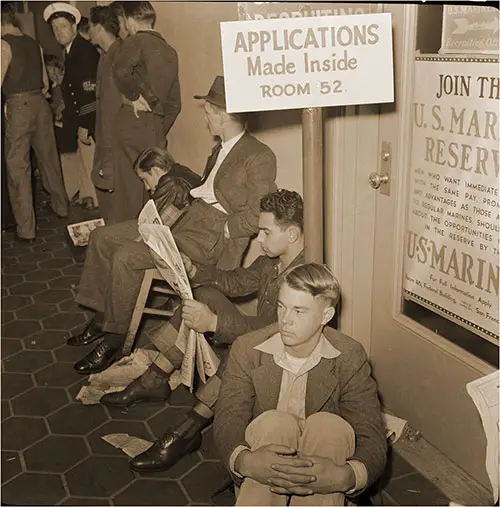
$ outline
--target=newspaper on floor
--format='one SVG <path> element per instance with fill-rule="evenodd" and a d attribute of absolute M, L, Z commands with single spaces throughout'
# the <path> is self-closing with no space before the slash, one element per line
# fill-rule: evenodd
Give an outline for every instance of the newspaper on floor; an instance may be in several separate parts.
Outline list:
<path fill-rule="evenodd" d="M 150 248 L 156 267 L 162 276 L 182 299 L 194 299 L 183 261 L 169 227 L 155 224 L 143 224 L 139 226 L 139 231 L 144 241 Z M 179 331 L 176 345 L 184 354 L 181 370 L 181 381 L 192 391 L 194 384 L 195 368 L 203 383 L 207 378 L 213 376 L 217 370 L 220 361 L 202 334 L 189 329 L 182 321 Z"/>
<path fill-rule="evenodd" d="M 105 225 L 103 218 L 99 218 L 76 223 L 67 225 L 67 229 L 69 234 L 72 241 L 75 246 L 86 246 L 89 241 L 90 234 L 93 230 L 97 228 Z"/>
<path fill-rule="evenodd" d="M 138 225 L 149 224 L 155 224 L 162 225 L 162 221 L 153 199 L 149 199 L 144 206 L 140 213 L 138 217 Z"/>
<path fill-rule="evenodd" d="M 500 372 L 498 370 L 488 375 L 480 378 L 467 384 L 466 387 L 468 393 L 471 397 L 480 415 L 487 440 L 486 459 L 486 468 L 492 487 L 495 504 L 499 497 L 499 454 L 500 450 L 499 445 L 500 429 L 499 416 L 500 404 L 499 400 L 500 392 Z"/>
<path fill-rule="evenodd" d="M 88 379 L 89 385 L 83 386 L 75 398 L 80 401 L 85 405 L 97 404 L 102 396 L 108 393 L 121 391 L 127 387 L 131 382 L 143 374 L 158 355 L 158 352 L 154 350 L 137 349 L 130 355 L 122 358 L 104 371 L 100 373 L 90 375 Z"/>
<path fill-rule="evenodd" d="M 382 413 L 383 418 L 386 429 L 386 437 L 389 443 L 392 444 L 396 442 L 402 435 L 404 431 L 407 426 L 407 421 L 387 413 Z"/>
<path fill-rule="evenodd" d="M 154 443 L 137 437 L 131 436 L 126 433 L 117 433 L 115 434 L 110 434 L 102 436 L 101 438 L 108 443 L 121 450 L 131 458 L 133 458 L 144 452 L 152 446 Z"/>

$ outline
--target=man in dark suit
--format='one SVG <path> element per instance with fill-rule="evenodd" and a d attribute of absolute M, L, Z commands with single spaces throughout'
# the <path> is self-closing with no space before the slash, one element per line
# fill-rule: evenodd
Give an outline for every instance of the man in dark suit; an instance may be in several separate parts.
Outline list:
<path fill-rule="evenodd" d="M 44 18 L 52 28 L 55 38 L 64 49 L 65 61 L 65 72 L 61 87 L 65 106 L 62 119 L 62 128 L 58 129 L 57 138 L 67 196 L 70 200 L 78 193 L 79 200 L 84 208 L 91 209 L 98 206 L 95 188 L 91 176 L 95 146 L 94 139 L 96 108 L 96 78 L 99 59 L 99 53 L 93 45 L 78 34 L 77 25 L 81 18 L 81 14 L 76 7 L 64 2 L 56 2 L 48 5 L 44 11 Z"/>
<path fill-rule="evenodd" d="M 211 133 L 221 139 L 208 160 L 201 185 L 191 191 L 194 201 L 172 228 L 172 233 L 180 251 L 199 264 L 216 266 L 221 269 L 233 269 L 241 264 L 243 254 L 249 243 L 251 236 L 258 232 L 259 204 L 262 197 L 275 189 L 276 159 L 271 149 L 246 132 L 243 116 L 228 114 L 225 110 L 224 79 L 219 75 L 204 99 L 207 119 Z M 138 235 L 137 220 L 95 229 L 91 235 L 76 302 L 96 310 L 96 318 L 87 325 L 83 332 L 67 341 L 71 345 L 85 345 L 106 336 L 103 342 L 74 366 L 80 374 L 89 374 L 104 370 L 119 357 L 123 340 L 128 328 L 145 270 L 155 266 L 146 244 L 135 241 Z"/>
<path fill-rule="evenodd" d="M 239 338 L 233 345 L 224 373 L 218 401 L 215 408 L 214 435 L 216 445 L 223 462 L 240 487 L 236 505 L 344 505 L 345 495 L 355 495 L 374 482 L 382 474 L 386 460 L 386 439 L 376 385 L 371 376 L 366 354 L 361 344 L 338 332 L 325 326 L 333 316 L 339 295 L 338 283 L 327 266 L 310 263 L 296 267 L 285 275 L 278 298 L 278 323 Z"/>

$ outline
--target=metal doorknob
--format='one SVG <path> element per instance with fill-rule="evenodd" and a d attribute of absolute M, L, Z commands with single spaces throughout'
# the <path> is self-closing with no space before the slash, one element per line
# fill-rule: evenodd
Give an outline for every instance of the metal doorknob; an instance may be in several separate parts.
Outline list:
<path fill-rule="evenodd" d="M 386 174 L 382 174 L 374 172 L 369 175 L 369 182 L 370 186 L 374 189 L 378 189 L 382 184 L 387 184 L 389 181 L 389 176 Z"/>

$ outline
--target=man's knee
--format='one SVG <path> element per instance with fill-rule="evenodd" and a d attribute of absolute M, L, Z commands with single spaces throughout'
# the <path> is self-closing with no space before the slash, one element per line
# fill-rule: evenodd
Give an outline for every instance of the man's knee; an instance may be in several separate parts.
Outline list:
<path fill-rule="evenodd" d="M 281 444 L 296 447 L 300 437 L 300 429 L 297 418 L 290 414 L 275 410 L 270 410 L 261 414 L 248 425 L 246 431 L 246 440 L 253 447 L 257 448 L 263 445 L 272 444 Z"/>

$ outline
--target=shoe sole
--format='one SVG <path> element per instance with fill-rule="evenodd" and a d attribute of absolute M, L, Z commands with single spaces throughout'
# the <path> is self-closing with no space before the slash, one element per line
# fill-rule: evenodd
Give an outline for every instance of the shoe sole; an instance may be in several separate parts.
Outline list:
<path fill-rule="evenodd" d="M 168 402 L 168 398 L 164 400 L 137 400 L 129 404 L 114 404 L 100 401 L 101 404 L 108 407 L 117 408 L 130 408 L 139 404 L 143 403 L 160 404 Z"/>

